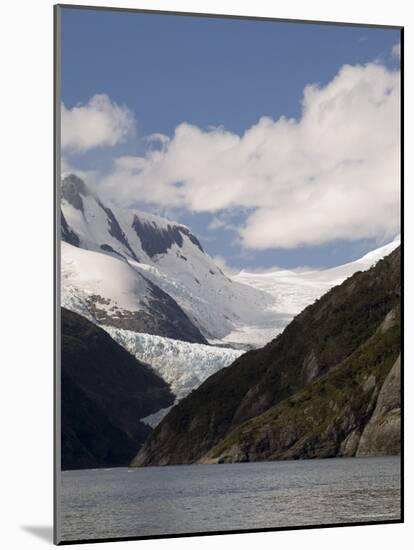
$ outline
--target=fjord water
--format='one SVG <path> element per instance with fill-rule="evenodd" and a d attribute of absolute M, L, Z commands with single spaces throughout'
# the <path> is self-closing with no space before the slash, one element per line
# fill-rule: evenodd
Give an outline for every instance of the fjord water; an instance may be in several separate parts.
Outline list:
<path fill-rule="evenodd" d="M 267 528 L 391 520 L 399 520 L 401 515 L 400 496 L 400 457 L 395 457 L 324 459 L 215 465 L 187 465 L 131 469 L 125 468 L 68 471 L 62 472 L 61 499 L 61 528 L 63 541 L 97 538 L 125 537 Z"/>

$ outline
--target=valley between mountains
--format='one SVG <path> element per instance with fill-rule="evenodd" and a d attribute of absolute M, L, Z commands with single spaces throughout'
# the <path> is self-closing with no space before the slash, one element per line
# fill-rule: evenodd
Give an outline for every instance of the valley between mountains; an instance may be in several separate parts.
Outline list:
<path fill-rule="evenodd" d="M 352 263 L 325 270 L 279 270 L 263 273 L 242 272 L 230 277 L 220 269 L 188 227 L 145 212 L 114 208 L 106 203 L 75 174 L 68 174 L 62 179 L 61 204 L 62 469 L 201 463 L 216 463 L 323 457 L 398 454 L 400 449 L 401 258 L 399 238 Z"/>

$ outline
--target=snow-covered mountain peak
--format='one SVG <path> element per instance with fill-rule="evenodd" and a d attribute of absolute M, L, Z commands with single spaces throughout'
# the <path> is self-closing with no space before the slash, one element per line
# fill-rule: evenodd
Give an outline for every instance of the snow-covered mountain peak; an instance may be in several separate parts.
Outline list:
<path fill-rule="evenodd" d="M 62 195 L 62 199 L 66 201 L 70 204 L 76 209 L 83 211 L 83 201 L 82 197 L 86 197 L 91 195 L 90 191 L 84 181 L 80 178 L 74 174 L 69 174 L 62 179 L 61 191 Z"/>
<path fill-rule="evenodd" d="M 283 329 L 293 316 L 330 289 L 357 271 L 368 269 L 382 257 L 388 254 L 400 243 L 396 240 L 367 254 L 357 261 L 330 269 L 301 271 L 279 270 L 272 273 L 249 273 L 244 271 L 233 277 L 227 277 L 204 250 L 200 242 L 188 227 L 147 212 L 109 207 L 103 203 L 96 192 L 89 189 L 78 175 L 68 174 L 62 182 L 62 239 L 73 246 L 62 248 L 62 281 L 71 288 L 64 296 L 70 296 L 73 308 L 75 294 L 83 297 L 85 279 L 76 277 L 72 268 L 70 277 L 64 277 L 69 265 L 66 256 L 73 260 L 73 247 L 111 257 L 113 270 L 102 266 L 105 262 L 97 260 L 98 256 L 83 254 L 82 270 L 88 273 L 93 272 L 86 264 L 91 261 L 99 271 L 92 284 L 99 288 L 101 301 L 109 300 L 112 306 L 120 307 L 119 296 L 123 296 L 130 307 L 126 308 L 136 319 L 138 311 L 144 311 L 147 316 L 156 315 L 157 323 L 151 329 L 153 334 L 160 329 L 160 322 L 168 320 L 168 326 L 163 328 L 163 335 L 178 334 L 170 331 L 176 314 L 182 319 L 186 328 L 186 339 L 200 342 L 197 331 L 210 341 L 236 345 L 263 345 Z M 142 313 L 140 323 L 121 326 L 134 330 L 143 328 Z M 115 300 L 109 276 L 113 278 L 119 294 Z M 85 314 L 85 300 L 82 306 L 80 313 Z M 191 323 L 194 330 L 188 330 Z"/>
<path fill-rule="evenodd" d="M 203 253 L 205 253 L 199 241 L 187 226 L 174 222 L 153 214 L 136 210 L 124 210 L 106 205 L 99 197 L 95 190 L 89 188 L 81 178 L 74 174 L 67 174 L 62 181 L 62 239 L 70 243 L 90 250 L 101 251 L 111 255 L 115 254 L 146 262 L 161 254 L 166 254 L 175 243 L 180 249 L 186 239 Z"/>
<path fill-rule="evenodd" d="M 251 322 L 256 319 L 265 306 L 268 298 L 264 292 L 233 281 L 223 274 L 212 258 L 206 254 L 200 242 L 188 227 L 145 212 L 107 207 L 77 176 L 69 175 L 64 180 L 65 191 L 62 195 L 62 239 L 68 243 L 83 249 L 108 255 L 119 261 L 126 261 L 130 267 L 175 301 L 206 338 L 221 338 L 232 331 L 235 322 L 245 319 Z M 67 248 L 63 253 L 69 253 Z"/>

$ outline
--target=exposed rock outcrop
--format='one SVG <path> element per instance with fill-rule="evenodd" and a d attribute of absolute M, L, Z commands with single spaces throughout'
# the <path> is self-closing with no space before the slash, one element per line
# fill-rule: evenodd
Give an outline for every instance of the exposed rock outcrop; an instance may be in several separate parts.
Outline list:
<path fill-rule="evenodd" d="M 194 245 L 202 252 L 204 251 L 199 241 L 186 227 L 180 225 L 168 224 L 167 227 L 157 227 L 156 222 L 142 222 L 137 215 L 133 220 L 132 226 L 139 238 L 144 251 L 152 258 L 158 254 L 166 253 L 173 244 L 177 244 L 181 248 L 183 245 L 183 235 L 187 236 Z M 187 258 L 183 257 L 184 261 Z"/>
<path fill-rule="evenodd" d="M 356 453 L 357 456 L 363 456 L 394 455 L 400 453 L 401 437 L 401 374 L 400 355 L 388 375 L 383 385 L 379 394 L 374 412 L 370 420 L 362 433 Z"/>
<path fill-rule="evenodd" d="M 145 443 L 132 464 L 136 466 L 174 464 L 213 461 L 224 462 L 271 459 L 338 456 L 352 456 L 358 451 L 359 439 L 373 413 L 384 381 L 400 352 L 400 297 L 401 291 L 400 250 L 399 248 L 368 271 L 356 273 L 341 285 L 334 288 L 298 315 L 278 337 L 262 349 L 248 352 L 239 358 L 230 366 L 213 375 L 171 410 Z"/>
<path fill-rule="evenodd" d="M 214 463 L 245 461 L 316 458 L 343 456 L 397 454 L 399 447 L 399 389 L 398 362 L 391 368 L 399 352 L 400 336 L 399 322 L 395 322 L 386 332 L 374 335 L 348 358 L 314 383 L 307 385 L 304 389 L 265 413 L 245 422 L 229 434 L 199 461 Z"/>

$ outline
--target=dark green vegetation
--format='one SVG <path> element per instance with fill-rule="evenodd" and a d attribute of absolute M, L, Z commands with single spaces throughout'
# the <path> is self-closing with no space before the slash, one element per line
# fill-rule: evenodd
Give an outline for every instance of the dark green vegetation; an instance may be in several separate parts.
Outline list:
<path fill-rule="evenodd" d="M 400 354 L 400 248 L 368 271 L 356 273 L 341 285 L 334 288 L 295 318 L 284 332 L 262 349 L 249 352 L 239 358 L 230 366 L 213 375 L 198 388 L 173 408 L 145 443 L 133 462 L 135 466 L 206 462 L 223 462 L 287 458 L 305 458 L 329 456 L 353 456 L 357 454 L 360 441 L 362 446 L 359 454 L 393 454 L 399 451 L 399 401 L 382 396 L 387 403 L 382 416 L 378 409 L 379 395 L 390 393 L 399 397 L 399 378 L 395 375 L 391 385 L 387 377 Z M 385 424 L 394 438 L 384 438 L 379 433 L 370 435 L 376 446 L 367 442 L 364 447 L 361 437 L 365 429 L 380 432 Z M 378 417 L 376 425 L 370 422 L 376 413 Z"/>
<path fill-rule="evenodd" d="M 127 465 L 150 432 L 150 428 L 139 420 L 173 403 L 174 397 L 170 390 L 169 385 L 146 365 L 137 360 L 118 344 L 103 330 L 79 315 L 62 308 L 61 336 L 62 341 L 61 394 L 61 445 L 62 469 L 70 469 Z"/>
<path fill-rule="evenodd" d="M 379 391 L 399 352 L 400 334 L 400 326 L 395 326 L 385 335 L 376 335 L 342 363 L 314 382 L 307 385 L 304 389 L 270 409 L 265 413 L 247 421 L 233 431 L 204 457 L 204 461 L 215 462 L 226 462 L 325 457 L 358 455 L 360 439 L 366 424 L 373 412 Z M 383 454 L 379 448 L 377 454 Z M 369 448 L 367 454 L 371 454 Z"/>

